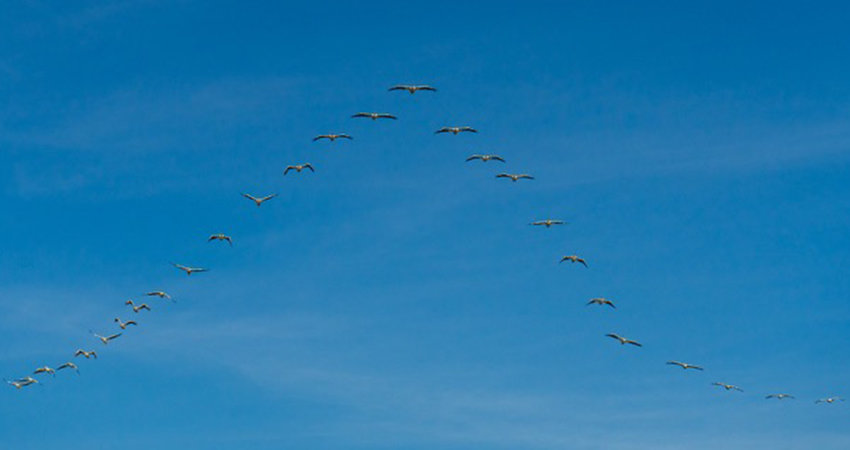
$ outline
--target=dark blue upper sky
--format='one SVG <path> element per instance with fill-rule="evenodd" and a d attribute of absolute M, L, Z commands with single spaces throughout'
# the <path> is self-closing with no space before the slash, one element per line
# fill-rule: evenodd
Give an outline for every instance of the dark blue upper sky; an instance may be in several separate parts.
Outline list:
<path fill-rule="evenodd" d="M 7 3 L 0 18 L 0 259 L 0 373 L 8 379 L 69 360 L 76 348 L 97 349 L 100 359 L 78 361 L 82 373 L 42 377 L 42 386 L 0 390 L 0 449 L 160 449 L 646 449 L 847 449 L 849 404 L 814 405 L 819 397 L 850 395 L 850 281 L 847 277 L 850 245 L 850 6 L 836 2 L 621 2 L 425 3 L 197 1 L 49 2 L 32 0 Z M 88 332 L 113 333 L 115 316 L 141 323 L 104 348 Z M 437 93 L 386 92 L 395 83 L 431 83 Z M 349 118 L 356 111 L 396 113 L 397 122 Z M 472 125 L 479 134 L 433 135 L 443 125 Z M 354 141 L 310 142 L 314 134 L 347 131 Z M 170 261 L 211 268 L 188 278 L 169 265 Z M 500 171 L 532 173 L 536 180 L 515 182 L 493 178 Z M 508 162 L 463 162 L 472 153 L 500 153 Z M 154 311 L 135 315 L 122 305 L 129 298 L 150 303 Z M 603 335 L 613 332 L 638 339 L 645 347 L 621 346 Z M 317 172 L 282 175 L 285 165 L 312 162 Z M 570 224 L 545 230 L 527 223 L 550 216 Z M 257 209 L 241 192 L 279 196 Z M 608 297 L 618 309 L 584 307 L 590 297 Z M 672 359 L 703 365 L 704 373 L 664 365 Z M 590 269 L 557 261 L 572 253 L 586 257 Z M 171 292 L 177 303 L 142 296 L 154 288 Z M 212 232 L 232 235 L 235 245 L 205 241 Z M 791 392 L 797 400 L 766 401 L 765 394 Z M 715 381 L 740 385 L 744 394 L 712 387 Z"/>

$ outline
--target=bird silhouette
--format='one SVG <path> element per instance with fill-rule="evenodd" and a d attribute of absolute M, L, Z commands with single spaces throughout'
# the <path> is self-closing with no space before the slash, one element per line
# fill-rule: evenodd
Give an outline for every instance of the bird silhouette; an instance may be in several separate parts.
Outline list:
<path fill-rule="evenodd" d="M 613 302 L 604 298 L 593 298 L 585 305 L 588 306 L 593 304 L 598 305 L 607 305 L 611 307 L 612 308 L 616 309 L 616 307 Z"/>
<path fill-rule="evenodd" d="M 505 163 L 505 159 L 498 155 L 482 154 L 473 154 L 466 159 L 467 162 L 475 160 L 479 160 L 485 162 L 492 160 L 499 161 Z"/>
<path fill-rule="evenodd" d="M 496 174 L 496 178 L 507 178 L 514 182 L 517 182 L 518 180 L 525 179 L 533 180 L 534 178 L 533 176 L 526 174 L 515 174 L 501 173 L 497 175 Z"/>
<path fill-rule="evenodd" d="M 666 364 L 669 365 L 675 365 L 681 367 L 681 368 L 686 370 L 688 369 L 692 369 L 701 371 L 705 370 L 702 367 L 690 364 L 677 361 L 667 361 Z"/>
<path fill-rule="evenodd" d="M 450 133 L 456 135 L 463 132 L 477 133 L 477 130 L 469 126 L 461 126 L 457 127 L 443 127 L 434 132 L 437 134 L 446 133 Z"/>
<path fill-rule="evenodd" d="M 373 120 L 382 119 L 390 119 L 395 120 L 398 118 L 391 114 L 387 113 L 365 112 L 359 112 L 351 116 L 353 118 L 369 118 Z"/>
<path fill-rule="evenodd" d="M 315 172 L 314 167 L 309 163 L 304 163 L 302 164 L 294 165 L 290 165 L 286 167 L 284 171 L 284 175 L 286 175 L 290 170 L 294 170 L 299 173 L 303 170 L 308 168 L 311 172 Z"/>
<path fill-rule="evenodd" d="M 173 266 L 180 270 L 184 272 L 189 276 L 194 273 L 206 272 L 209 270 L 204 268 L 192 267 L 174 263 L 171 263 Z"/>
<path fill-rule="evenodd" d="M 396 85 L 389 88 L 388 91 L 396 91 L 401 90 L 409 92 L 411 95 L 419 91 L 437 91 L 437 89 L 431 86 L 427 85 Z"/>
<path fill-rule="evenodd" d="M 344 133 L 338 134 L 324 134 L 316 136 L 311 140 L 314 142 L 323 139 L 327 139 L 332 142 L 338 139 L 344 139 L 353 140 L 353 137 L 349 135 Z"/>
<path fill-rule="evenodd" d="M 572 263 L 579 263 L 585 266 L 586 267 L 588 267 L 588 265 L 584 259 L 576 255 L 566 255 L 568 256 L 563 256 L 559 262 L 560 263 L 564 263 L 562 262 L 568 261 Z"/>
<path fill-rule="evenodd" d="M 638 347 L 642 347 L 642 344 L 641 344 L 636 341 L 629 339 L 626 338 L 613 333 L 610 333 L 605 336 L 615 339 L 619 341 L 621 345 L 630 344 Z"/>
<path fill-rule="evenodd" d="M 255 202 L 256 206 L 259 207 L 265 202 L 277 196 L 277 194 L 272 194 L 262 197 L 256 197 L 252 195 L 244 193 L 240 194 L 244 197 L 249 199 Z"/>

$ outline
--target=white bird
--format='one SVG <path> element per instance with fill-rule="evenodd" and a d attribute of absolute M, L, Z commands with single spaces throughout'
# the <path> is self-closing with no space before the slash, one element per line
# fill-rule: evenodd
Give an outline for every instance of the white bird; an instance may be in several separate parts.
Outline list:
<path fill-rule="evenodd" d="M 97 338 L 105 345 L 107 345 L 110 341 L 115 339 L 121 336 L 123 334 L 121 333 L 114 334 L 107 336 L 103 336 L 95 333 L 90 330 L 90 332 L 93 336 Z"/>
<path fill-rule="evenodd" d="M 488 162 L 486 161 L 494 160 L 502 162 L 506 162 L 501 156 L 497 155 L 493 155 L 487 154 L 488 155 L 477 154 L 473 154 L 465 160 L 468 162 L 474 160 L 479 160 L 483 162 Z"/>
<path fill-rule="evenodd" d="M 769 399 L 770 399 L 774 398 L 778 400 L 790 399 L 794 399 L 795 397 L 789 394 L 781 393 L 777 394 L 772 394 L 768 395 L 764 398 Z"/>
<path fill-rule="evenodd" d="M 829 397 L 827 398 L 819 399 L 815 402 L 816 404 L 823 403 L 831 404 L 837 401 L 844 401 L 844 399 L 839 397 Z"/>
<path fill-rule="evenodd" d="M 611 307 L 612 308 L 616 309 L 616 307 L 613 302 L 604 298 L 593 298 L 585 305 L 588 306 L 592 304 L 601 305 L 607 305 Z"/>
<path fill-rule="evenodd" d="M 72 369 L 79 374 L 79 370 L 77 365 L 71 362 L 67 362 L 57 367 L 56 371 L 62 370 L 67 368 Z"/>
<path fill-rule="evenodd" d="M 83 356 L 87 359 L 91 358 L 92 357 L 96 359 L 98 358 L 97 353 L 94 351 L 87 351 L 80 349 L 79 349 L 74 353 L 74 357 Z"/>
<path fill-rule="evenodd" d="M 434 132 L 435 134 L 446 133 L 451 133 L 456 135 L 462 132 L 466 132 L 477 133 L 477 130 L 469 126 L 462 126 L 458 127 L 443 127 Z"/>
<path fill-rule="evenodd" d="M 496 178 L 508 178 L 515 182 L 521 179 L 526 179 L 533 180 L 534 178 L 533 176 L 526 174 L 515 174 L 501 173 L 497 175 L 496 174 Z"/>
<path fill-rule="evenodd" d="M 437 89 L 431 86 L 427 85 L 396 85 L 388 89 L 388 91 L 403 90 L 413 94 L 418 91 L 436 91 Z"/>
<path fill-rule="evenodd" d="M 635 346 L 642 347 L 642 344 L 641 344 L 636 341 L 629 339 L 626 338 L 613 333 L 609 333 L 611 334 L 606 334 L 607 337 L 610 337 L 619 341 L 621 345 L 630 344 Z"/>
<path fill-rule="evenodd" d="M 690 369 L 692 369 L 701 371 L 705 370 L 702 367 L 690 364 L 677 361 L 667 361 L 666 364 L 669 365 L 675 365 L 680 367 L 685 370 Z"/>
<path fill-rule="evenodd" d="M 208 241 L 209 242 L 216 240 L 221 241 L 226 241 L 232 248 L 232 238 L 229 236 L 224 234 L 218 233 L 219 234 L 214 234 L 209 236 Z"/>
<path fill-rule="evenodd" d="M 727 391 L 731 390 L 735 390 L 741 392 L 743 392 L 743 390 L 737 386 L 729 384 L 717 382 L 713 382 L 712 385 L 721 387 L 725 389 Z"/>
<path fill-rule="evenodd" d="M 49 374 L 53 376 L 55 376 L 55 370 L 47 366 L 42 367 L 38 368 L 32 373 L 36 374 L 40 374 L 44 373 Z"/>
<path fill-rule="evenodd" d="M 143 303 L 137 306 L 132 300 L 127 300 L 124 305 L 129 305 L 133 309 L 134 313 L 139 313 L 139 311 L 144 310 L 151 311 L 151 308 L 145 303 Z"/>
<path fill-rule="evenodd" d="M 255 202 L 256 206 L 259 207 L 265 202 L 277 196 L 277 194 L 272 194 L 262 197 L 256 197 L 252 195 L 245 193 L 240 194 L 244 197 L 249 199 Z"/>
<path fill-rule="evenodd" d="M 359 112 L 351 116 L 353 118 L 369 118 L 373 120 L 382 119 L 392 119 L 396 121 L 397 117 L 393 115 L 388 113 L 366 112 Z"/>
<path fill-rule="evenodd" d="M 187 275 L 191 275 L 192 273 L 201 272 L 207 272 L 208 270 L 209 269 L 192 267 L 174 263 L 172 262 L 171 264 L 180 270 L 184 271 Z"/>
<path fill-rule="evenodd" d="M 354 140 L 350 135 L 344 133 L 336 134 L 330 134 L 325 134 L 319 135 L 313 138 L 313 142 L 323 139 L 327 139 L 332 142 L 338 139 L 345 139 Z"/>
<path fill-rule="evenodd" d="M 309 163 L 304 163 L 302 164 L 293 165 L 289 165 L 285 168 L 284 173 L 285 176 L 290 170 L 294 170 L 299 173 L 303 170 L 308 168 L 311 172 L 315 172 L 314 167 Z"/>
<path fill-rule="evenodd" d="M 546 220 L 535 221 L 531 223 L 530 224 L 530 225 L 537 226 L 543 226 L 547 228 L 549 228 L 554 225 L 563 225 L 567 223 L 561 220 L 545 219 Z"/>
<path fill-rule="evenodd" d="M 163 291 L 151 291 L 153 292 L 148 292 L 144 295 L 149 296 L 154 296 L 165 299 L 171 300 L 172 298 L 169 294 Z"/>
<path fill-rule="evenodd" d="M 559 263 L 566 262 L 564 261 L 569 261 L 573 263 L 579 263 L 585 266 L 586 267 L 588 267 L 586 261 L 582 258 L 576 255 L 568 255 L 562 257 Z"/>
<path fill-rule="evenodd" d="M 121 321 L 121 319 L 117 317 L 114 320 L 122 330 L 126 330 L 126 327 L 130 325 L 137 326 L 139 326 L 137 322 L 132 320 L 125 322 Z"/>
<path fill-rule="evenodd" d="M 38 383 L 38 381 L 31 377 L 28 377 L 20 379 L 14 381 L 4 380 L 9 384 L 13 386 L 17 389 L 21 389 L 23 387 Z"/>

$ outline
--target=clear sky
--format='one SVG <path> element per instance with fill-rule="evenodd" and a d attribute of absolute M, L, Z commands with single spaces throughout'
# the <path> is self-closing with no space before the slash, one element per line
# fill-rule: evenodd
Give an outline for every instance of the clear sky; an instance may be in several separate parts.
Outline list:
<path fill-rule="evenodd" d="M 11 1 L 0 16 L 0 217 L 0 373 L 11 379 L 69 360 L 76 348 L 97 349 L 99 360 L 79 360 L 81 375 L 40 376 L 41 386 L 0 389 L 0 448 L 6 449 L 412 449 L 850 449 L 850 404 L 814 405 L 818 397 L 850 396 L 850 118 L 850 5 L 837 2 L 548 2 L 484 3 L 178 1 L 58 2 Z M 113 333 L 115 316 L 141 323 L 104 348 L 88 332 Z M 431 83 L 439 92 L 386 92 L 395 83 Z M 394 112 L 397 122 L 349 118 L 356 111 Z M 443 125 L 474 125 L 479 134 L 433 135 Z M 350 132 L 354 141 L 310 142 L 316 133 Z M 532 173 L 537 179 L 514 183 L 493 177 L 499 171 Z M 154 311 L 133 315 L 122 303 L 129 298 L 150 303 Z M 498 153 L 508 162 L 463 162 L 472 153 Z M 621 346 L 603 335 L 614 332 L 639 340 L 645 347 Z M 209 267 L 209 272 L 185 277 L 170 262 Z M 285 165 L 312 162 L 317 172 L 282 175 Z M 702 373 L 664 365 L 670 358 L 705 366 Z M 257 209 L 241 192 L 279 196 Z M 587 258 L 590 269 L 557 261 L 573 252 Z M 527 224 L 550 216 L 570 224 L 546 229 Z M 608 297 L 618 309 L 584 306 L 590 297 Z M 142 296 L 154 288 L 171 292 L 177 303 Z M 206 241 L 211 233 L 229 233 L 235 244 Z M 737 384 L 743 394 L 712 387 L 714 381 Z M 792 393 L 797 400 L 767 401 L 765 394 Z"/>

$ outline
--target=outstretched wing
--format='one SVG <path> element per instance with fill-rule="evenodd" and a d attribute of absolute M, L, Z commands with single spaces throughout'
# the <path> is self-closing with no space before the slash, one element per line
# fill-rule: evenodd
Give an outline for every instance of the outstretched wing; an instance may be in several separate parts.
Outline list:
<path fill-rule="evenodd" d="M 330 136 L 328 135 L 320 135 L 313 138 L 312 141 L 317 141 L 321 139 L 330 139 Z"/>
<path fill-rule="evenodd" d="M 305 168 L 307 168 L 311 170 L 311 172 L 315 172 L 314 167 L 309 163 L 307 163 L 302 166 Z"/>
<path fill-rule="evenodd" d="M 468 132 L 477 133 L 477 130 L 469 126 L 464 126 L 460 128 L 460 131 L 464 132 Z"/>
<path fill-rule="evenodd" d="M 351 116 L 353 118 L 363 118 L 361 117 L 371 118 L 372 116 L 371 114 L 363 112 L 359 112 Z"/>
<path fill-rule="evenodd" d="M 437 91 L 437 89 L 431 86 L 427 85 L 421 85 L 416 87 L 417 90 L 430 91 Z"/>
<path fill-rule="evenodd" d="M 499 161 L 505 163 L 503 162 L 507 162 L 503 158 L 497 155 L 492 155 L 491 154 L 490 159 Z"/>
<path fill-rule="evenodd" d="M 411 87 L 410 86 L 404 85 L 395 85 L 388 89 L 388 91 L 403 90 L 407 90 Z"/>
<path fill-rule="evenodd" d="M 466 159 L 467 162 L 470 161 L 478 159 L 483 159 L 482 155 L 479 155 L 475 154 L 477 155 L 472 155 Z"/>

